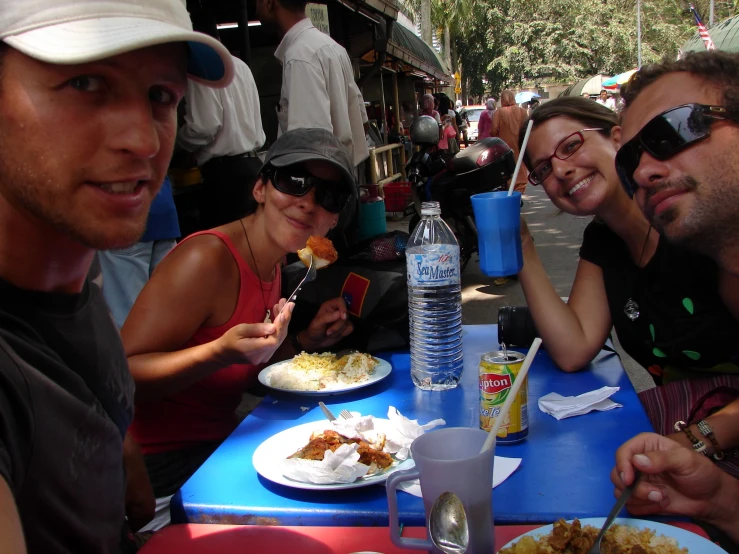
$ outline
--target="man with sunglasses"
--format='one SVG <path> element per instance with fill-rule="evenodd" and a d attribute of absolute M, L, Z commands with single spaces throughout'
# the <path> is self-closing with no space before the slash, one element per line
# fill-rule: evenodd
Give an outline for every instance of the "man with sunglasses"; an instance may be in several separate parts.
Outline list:
<path fill-rule="evenodd" d="M 626 106 L 622 116 L 621 147 L 616 156 L 616 167 L 623 185 L 629 194 L 633 196 L 652 224 L 668 239 L 711 257 L 727 272 L 739 277 L 739 117 L 739 54 L 712 51 L 688 55 L 680 60 L 643 68 L 621 89 Z"/>
<path fill-rule="evenodd" d="M 739 97 L 739 55 L 716 51 L 689 54 L 676 62 L 668 62 L 643 68 L 621 89 L 626 107 L 622 113 L 621 146 L 616 157 L 616 168 L 624 188 L 637 202 L 651 223 L 668 239 L 713 258 L 725 272 L 719 286 L 728 291 L 739 290 L 734 281 L 739 274 Z M 666 514 L 687 515 L 713 524 L 735 542 L 739 541 L 739 481 L 723 472 L 706 457 L 668 438 L 653 434 L 642 434 L 623 444 L 616 454 L 616 466 L 611 477 L 618 491 L 634 481 L 634 468 L 646 475 L 627 504 L 630 512 L 636 515 Z"/>

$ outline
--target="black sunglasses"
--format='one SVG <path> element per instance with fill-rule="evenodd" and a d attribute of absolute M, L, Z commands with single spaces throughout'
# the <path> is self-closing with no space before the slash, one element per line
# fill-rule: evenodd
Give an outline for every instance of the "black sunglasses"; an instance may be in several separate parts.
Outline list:
<path fill-rule="evenodd" d="M 339 213 L 348 205 L 351 195 L 345 183 L 321 179 L 312 175 L 302 168 L 296 167 L 280 169 L 269 166 L 263 172 L 269 179 L 277 191 L 293 196 L 304 196 L 313 188 L 315 188 L 315 198 L 317 203 L 327 211 L 331 213 Z"/>
<path fill-rule="evenodd" d="M 692 103 L 674 107 L 654 117 L 628 142 L 618 150 L 615 160 L 617 172 L 623 186 L 629 196 L 632 198 L 638 188 L 633 176 L 640 162 L 642 154 L 646 152 L 656 159 L 662 161 L 668 160 L 689 146 L 710 136 L 713 122 L 724 120 L 739 122 L 738 115 L 728 111 L 725 107 Z"/>

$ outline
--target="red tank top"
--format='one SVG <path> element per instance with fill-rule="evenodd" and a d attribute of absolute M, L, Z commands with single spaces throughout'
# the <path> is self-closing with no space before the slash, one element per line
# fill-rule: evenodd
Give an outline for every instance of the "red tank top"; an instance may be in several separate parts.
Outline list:
<path fill-rule="evenodd" d="M 145 454 L 149 454 L 182 449 L 205 441 L 223 441 L 237 426 L 234 411 L 240 402 L 242 392 L 254 384 L 263 365 L 235 364 L 219 370 L 198 381 L 188 388 L 160 401 L 136 404 L 134 421 L 129 429 Z M 199 235 L 209 234 L 219 237 L 229 249 L 239 267 L 240 279 L 240 289 L 236 307 L 231 317 L 225 324 L 215 327 L 200 327 L 184 345 L 182 349 L 210 342 L 220 337 L 229 329 L 237 324 L 263 322 L 265 317 L 265 303 L 270 310 L 279 301 L 281 289 L 281 274 L 279 264 L 275 269 L 275 281 L 261 283 L 243 259 L 228 236 L 218 231 L 211 230 L 193 234 L 181 241 L 179 245 Z M 264 289 L 264 302 L 261 296 Z"/>

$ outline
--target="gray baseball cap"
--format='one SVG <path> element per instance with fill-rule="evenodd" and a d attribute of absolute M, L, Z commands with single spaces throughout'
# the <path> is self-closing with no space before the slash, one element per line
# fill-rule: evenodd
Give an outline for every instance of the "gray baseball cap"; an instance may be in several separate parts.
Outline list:
<path fill-rule="evenodd" d="M 340 172 L 344 182 L 351 191 L 353 200 L 357 198 L 357 188 L 354 176 L 354 169 L 348 151 L 332 133 L 322 128 L 301 128 L 291 130 L 281 135 L 267 152 L 264 162 L 260 172 L 270 165 L 276 168 L 282 168 L 310 161 L 324 161 L 336 167 Z"/>

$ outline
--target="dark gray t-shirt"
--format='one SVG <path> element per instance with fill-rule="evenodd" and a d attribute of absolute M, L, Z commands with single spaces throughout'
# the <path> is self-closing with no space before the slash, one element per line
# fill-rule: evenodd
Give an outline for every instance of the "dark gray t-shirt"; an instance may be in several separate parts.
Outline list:
<path fill-rule="evenodd" d="M 122 461 L 122 433 L 132 417 L 134 388 L 120 338 L 98 286 L 86 283 L 82 294 L 70 295 L 33 292 L 20 289 L 0 279 L 0 475 L 8 482 L 18 506 L 29 553 L 118 553 L 121 526 L 124 518 L 124 477 Z M 118 427 L 91 389 L 105 390 L 118 414 Z"/>

